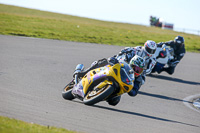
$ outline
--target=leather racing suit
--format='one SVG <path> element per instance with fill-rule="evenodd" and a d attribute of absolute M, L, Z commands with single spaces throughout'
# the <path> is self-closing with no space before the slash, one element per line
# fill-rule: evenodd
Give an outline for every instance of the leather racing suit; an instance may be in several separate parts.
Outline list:
<path fill-rule="evenodd" d="M 145 71 L 145 74 L 148 74 L 146 75 L 150 74 L 156 63 L 156 58 L 154 54 L 150 57 L 147 55 L 144 49 L 144 47 L 140 46 L 136 46 L 138 47 L 127 47 L 120 52 L 120 54 L 126 54 L 126 59 L 128 63 L 134 56 L 135 55 L 137 55 L 145 59 L 145 69 L 144 67 Z"/>

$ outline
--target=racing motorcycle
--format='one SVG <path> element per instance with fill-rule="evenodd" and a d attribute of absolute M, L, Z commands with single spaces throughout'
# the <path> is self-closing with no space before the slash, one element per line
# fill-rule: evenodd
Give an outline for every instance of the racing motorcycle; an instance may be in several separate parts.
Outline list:
<path fill-rule="evenodd" d="M 133 88 L 134 84 L 134 73 L 132 68 L 125 62 L 121 62 L 114 65 L 112 65 L 108 64 L 102 67 L 97 68 L 90 71 L 81 78 L 79 78 L 76 74 L 75 76 L 71 82 L 65 86 L 62 92 L 62 94 L 63 98 L 67 100 L 71 100 L 75 98 L 82 100 L 84 104 L 88 105 L 92 105 L 97 103 L 101 101 L 106 101 L 110 99 L 128 92 Z M 78 64 L 76 67 L 75 72 L 80 72 L 84 70 L 84 68 L 83 64 Z"/>
<path fill-rule="evenodd" d="M 171 62 L 174 58 L 174 52 L 173 48 L 168 47 L 164 44 L 163 43 L 162 47 L 157 47 L 155 54 L 157 62 L 156 63 L 156 64 L 153 69 L 151 73 L 158 72 L 156 73 L 160 73 L 163 68 L 167 68 L 172 65 L 174 65 L 178 63 L 180 62 L 178 61 L 173 63 L 175 64 L 170 64 L 170 60 Z"/>

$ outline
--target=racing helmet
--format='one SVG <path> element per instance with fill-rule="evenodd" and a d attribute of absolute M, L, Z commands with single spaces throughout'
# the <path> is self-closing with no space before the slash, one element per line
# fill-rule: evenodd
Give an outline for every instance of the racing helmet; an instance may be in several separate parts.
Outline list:
<path fill-rule="evenodd" d="M 184 44 L 184 38 L 181 36 L 177 36 L 177 38 L 176 36 L 174 40 L 175 44 L 180 45 Z"/>
<path fill-rule="evenodd" d="M 137 55 L 135 55 L 130 61 L 129 65 L 131 66 L 134 71 L 135 77 L 137 77 L 142 74 L 145 66 L 145 60 L 141 57 Z"/>
<path fill-rule="evenodd" d="M 145 42 L 144 46 L 144 50 L 147 55 L 147 56 L 151 57 L 155 52 L 157 48 L 157 46 L 155 42 L 151 40 L 149 40 Z"/>

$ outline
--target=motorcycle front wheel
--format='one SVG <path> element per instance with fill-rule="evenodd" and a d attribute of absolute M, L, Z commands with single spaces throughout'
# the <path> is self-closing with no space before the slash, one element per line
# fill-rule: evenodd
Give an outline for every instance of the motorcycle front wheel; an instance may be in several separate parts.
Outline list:
<path fill-rule="evenodd" d="M 62 97 L 67 100 L 73 100 L 75 98 L 72 93 L 72 89 L 74 85 L 74 82 L 73 81 L 71 82 L 64 87 L 62 93 Z"/>
<path fill-rule="evenodd" d="M 105 99 L 111 95 L 114 91 L 114 87 L 111 85 L 107 85 L 101 88 L 95 88 L 87 94 L 83 100 L 84 104 L 89 105 L 93 105 Z"/>

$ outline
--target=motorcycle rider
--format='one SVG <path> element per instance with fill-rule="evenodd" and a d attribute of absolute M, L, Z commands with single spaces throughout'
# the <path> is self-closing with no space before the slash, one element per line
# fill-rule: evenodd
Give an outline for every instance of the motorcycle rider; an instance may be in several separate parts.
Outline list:
<path fill-rule="evenodd" d="M 184 56 L 186 51 L 185 50 L 184 38 L 182 36 L 178 36 L 176 37 L 174 38 L 176 39 L 166 42 L 162 42 L 157 44 L 158 47 L 162 47 L 163 43 L 164 44 L 171 47 L 172 49 L 173 47 L 174 53 L 174 59 L 169 61 L 169 64 L 168 62 L 169 67 L 167 68 L 163 68 L 159 73 L 163 72 L 161 71 L 165 71 L 169 74 L 172 75 L 174 73 L 175 69 L 175 68 L 180 61 L 183 57 Z"/>
<path fill-rule="evenodd" d="M 126 55 L 126 59 L 124 59 L 128 62 L 136 55 L 137 55 L 145 59 L 145 74 L 150 74 L 156 63 L 156 59 L 155 55 L 154 55 L 157 48 L 157 46 L 155 42 L 151 40 L 149 40 L 144 43 L 144 47 L 140 46 L 134 47 L 127 47 L 120 52 L 119 55 L 125 54 Z"/>

